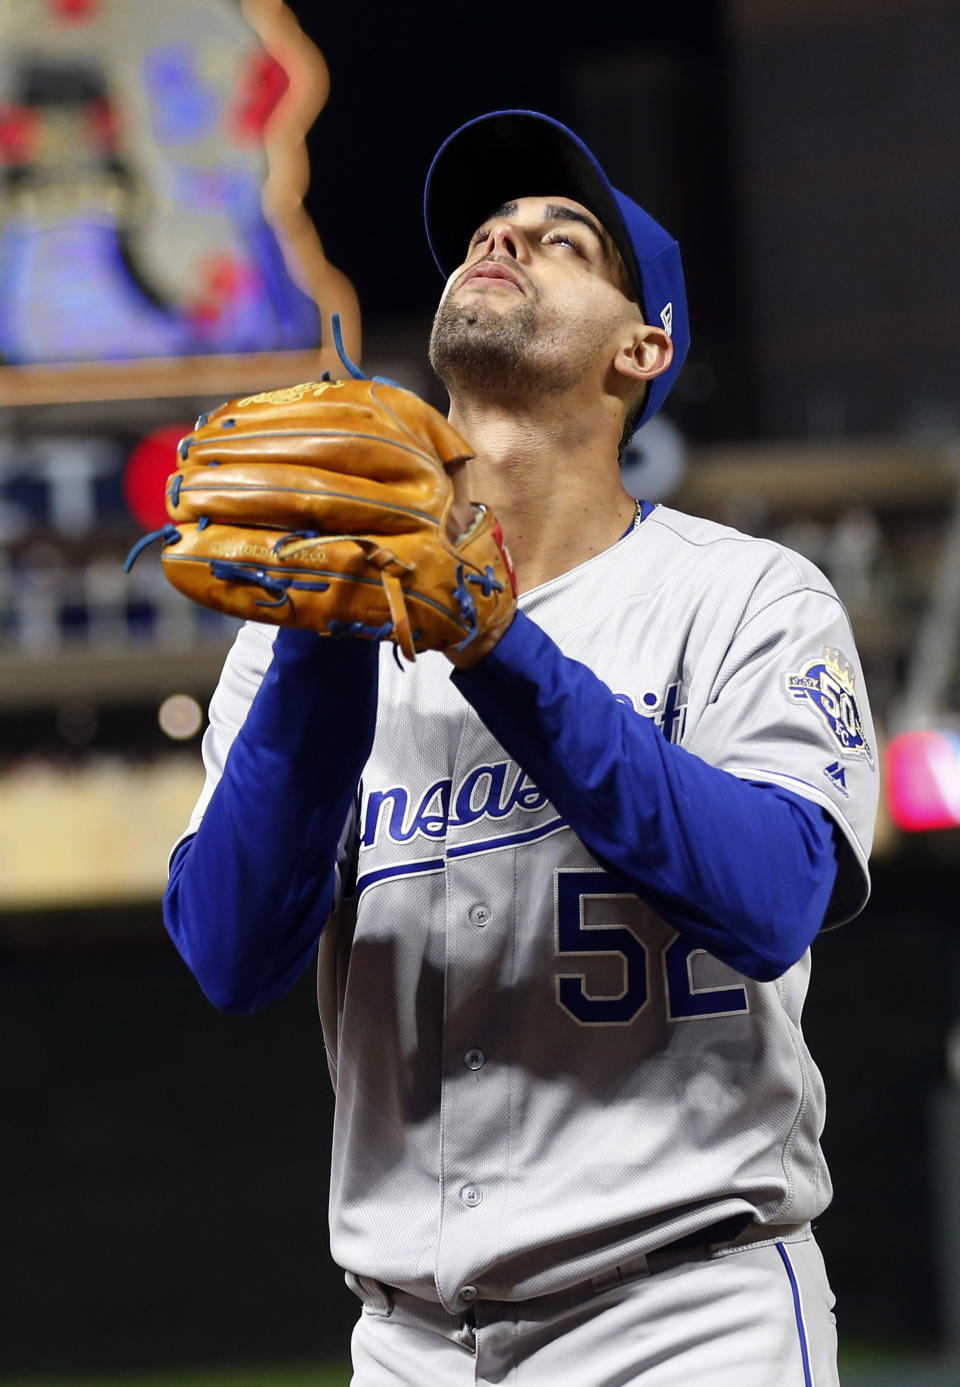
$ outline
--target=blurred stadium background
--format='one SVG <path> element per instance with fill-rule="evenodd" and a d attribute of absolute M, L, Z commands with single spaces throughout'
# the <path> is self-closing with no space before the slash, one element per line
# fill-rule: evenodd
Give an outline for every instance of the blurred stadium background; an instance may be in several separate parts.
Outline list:
<path fill-rule="evenodd" d="M 599 153 L 613 179 L 674 231 L 685 251 L 694 348 L 665 415 L 636 437 L 625 476 L 644 495 L 783 541 L 819 562 L 849 604 L 888 772 L 869 908 L 856 923 L 817 942 L 806 1028 L 831 1096 L 825 1140 L 837 1196 L 819 1231 L 836 1290 L 847 1387 L 960 1383 L 960 665 L 960 182 L 960 9 L 954 0 L 696 0 L 600 10 L 318 6 L 299 0 L 20 0 L 0 5 L 0 862 L 0 1383 L 314 1387 L 341 1385 L 354 1304 L 327 1255 L 325 1217 L 330 1094 L 309 976 L 285 1000 L 244 1021 L 220 1016 L 205 1003 L 166 940 L 159 912 L 166 854 L 198 790 L 202 715 L 234 627 L 167 589 L 149 553 L 126 578 L 120 563 L 135 538 L 162 519 L 162 485 L 178 438 L 200 409 L 247 390 L 296 382 L 330 365 L 330 312 L 341 311 L 352 353 L 442 405 L 423 350 L 439 283 L 421 233 L 419 194 L 432 150 L 460 121 L 500 105 L 539 108 L 570 122 Z"/>

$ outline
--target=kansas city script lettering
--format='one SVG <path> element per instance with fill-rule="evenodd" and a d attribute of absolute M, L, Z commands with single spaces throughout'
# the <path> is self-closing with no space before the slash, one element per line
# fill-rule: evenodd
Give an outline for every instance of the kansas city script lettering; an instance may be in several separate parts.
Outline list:
<path fill-rule="evenodd" d="M 501 820 L 515 811 L 534 812 L 548 805 L 548 799 L 515 763 L 504 761 L 474 767 L 454 790 L 452 778 L 435 781 L 413 806 L 412 792 L 405 786 L 395 786 L 370 792 L 366 799 L 360 850 L 375 846 L 385 824 L 387 837 L 395 843 L 406 843 L 418 836 L 434 840 L 444 839 L 449 827 L 465 827 L 482 819 Z M 629 694 L 616 693 L 616 699 L 655 723 L 668 741 L 680 743 L 685 729 L 687 706 L 682 700 L 680 681 L 675 681 L 660 695 L 651 689 L 642 695 L 638 705 Z"/>
<path fill-rule="evenodd" d="M 485 818 L 496 820 L 505 818 L 515 810 L 534 812 L 548 804 L 547 796 L 534 785 L 520 768 L 508 761 L 474 767 L 457 786 L 455 794 L 451 778 L 436 781 L 426 790 L 411 812 L 411 794 L 405 786 L 397 786 L 370 792 L 366 803 L 361 848 L 374 846 L 385 822 L 387 835 L 393 842 L 404 843 L 418 835 L 430 839 L 443 839 L 449 826 L 462 827 Z M 508 785 L 507 777 L 512 767 L 513 777 Z"/>

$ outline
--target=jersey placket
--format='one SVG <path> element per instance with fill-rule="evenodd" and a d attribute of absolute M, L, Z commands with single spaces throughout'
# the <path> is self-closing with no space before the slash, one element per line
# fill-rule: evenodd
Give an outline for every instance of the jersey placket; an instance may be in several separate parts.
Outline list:
<path fill-rule="evenodd" d="M 482 1270 L 495 1262 L 509 1174 L 510 1068 L 501 1043 L 509 1031 L 514 933 L 514 847 L 470 851 L 496 837 L 499 821 L 482 810 L 500 808 L 495 775 L 481 772 L 452 804 L 445 847 L 446 881 L 445 996 L 441 1063 L 440 1216 L 436 1253 L 436 1282 L 441 1301 L 452 1310 L 464 1309 L 483 1290 Z M 467 716 L 454 768 L 453 786 L 462 786 L 472 771 L 507 759 L 473 714 Z"/>

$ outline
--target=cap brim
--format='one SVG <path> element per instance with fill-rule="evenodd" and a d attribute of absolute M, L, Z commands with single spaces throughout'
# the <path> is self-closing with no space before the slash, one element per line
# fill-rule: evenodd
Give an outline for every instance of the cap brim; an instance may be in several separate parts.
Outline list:
<path fill-rule="evenodd" d="M 615 192 L 591 152 L 576 135 L 559 122 L 538 112 L 511 110 L 484 115 L 459 128 L 443 143 L 429 170 L 424 197 L 424 212 L 429 246 L 442 273 L 447 276 L 465 260 L 471 235 L 492 212 L 507 202 L 525 196 L 568 196 L 594 212 L 618 249 L 638 300 L 642 305 L 642 283 L 630 237 L 619 210 Z"/>

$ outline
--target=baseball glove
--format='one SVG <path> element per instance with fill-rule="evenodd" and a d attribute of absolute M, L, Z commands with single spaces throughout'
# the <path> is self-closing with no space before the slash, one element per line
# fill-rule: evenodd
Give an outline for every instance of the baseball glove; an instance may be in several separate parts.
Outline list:
<path fill-rule="evenodd" d="M 412 393 L 384 381 L 356 379 L 301 384 L 232 401 L 199 418 L 196 429 L 179 444 L 180 466 L 167 483 L 166 504 L 172 524 L 139 542 L 126 566 L 151 538 L 161 537 L 163 573 L 176 588 L 198 602 L 242 618 L 312 629 L 323 635 L 392 640 L 411 661 L 422 650 L 458 650 L 507 628 L 515 607 L 515 581 L 497 521 L 488 509 L 474 505 L 466 533 L 456 534 L 452 514 L 470 515 L 463 493 L 469 446 L 439 413 Z"/>

